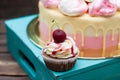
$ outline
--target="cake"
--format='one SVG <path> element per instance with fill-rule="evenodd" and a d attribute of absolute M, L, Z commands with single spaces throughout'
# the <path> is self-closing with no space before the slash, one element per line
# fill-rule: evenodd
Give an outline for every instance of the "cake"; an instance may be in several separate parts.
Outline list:
<path fill-rule="evenodd" d="M 40 43 L 43 47 L 47 41 L 48 42 L 52 40 L 52 32 L 57 29 L 61 29 L 66 32 L 67 35 L 72 37 L 76 43 L 77 47 L 79 48 L 81 53 L 80 52 L 79 57 L 84 58 L 101 58 L 112 57 L 117 54 L 118 54 L 120 46 L 120 4 L 120 0 L 43 0 L 39 1 L 39 9 L 40 13 L 39 15 L 39 19 L 40 25 L 39 23 L 40 38 L 41 42 Z"/>
<path fill-rule="evenodd" d="M 75 42 L 74 41 L 71 37 L 65 35 L 67 34 L 62 30 L 60 29 L 56 29 L 58 30 L 53 31 L 53 39 L 50 43 L 49 41 L 45 46 L 44 48 L 43 46 L 42 55 L 44 60 L 47 67 L 52 70 L 55 71 L 61 71 L 59 72 L 63 71 L 66 71 L 72 68 L 75 64 L 77 58 L 80 51 L 79 50 L 76 46 Z M 60 37 L 62 38 L 59 38 Z"/>

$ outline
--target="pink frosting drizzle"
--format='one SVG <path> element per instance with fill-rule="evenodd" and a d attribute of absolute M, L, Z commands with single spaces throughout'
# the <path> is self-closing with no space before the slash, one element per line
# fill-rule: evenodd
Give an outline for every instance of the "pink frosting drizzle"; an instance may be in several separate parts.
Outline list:
<path fill-rule="evenodd" d="M 110 16 L 114 14 L 115 14 L 116 10 L 117 10 L 117 6 L 116 5 L 111 3 L 107 0 L 95 0 L 95 1 L 89 4 L 89 14 L 92 16 Z"/>
<path fill-rule="evenodd" d="M 67 38 L 64 42 L 60 43 L 54 43 L 54 41 L 47 43 L 46 47 L 44 48 L 44 52 L 46 52 L 46 54 L 47 54 L 54 57 L 64 58 L 73 57 L 74 56 L 79 52 L 77 47 L 76 46 L 75 42 L 74 41 L 71 37 L 67 36 Z"/>

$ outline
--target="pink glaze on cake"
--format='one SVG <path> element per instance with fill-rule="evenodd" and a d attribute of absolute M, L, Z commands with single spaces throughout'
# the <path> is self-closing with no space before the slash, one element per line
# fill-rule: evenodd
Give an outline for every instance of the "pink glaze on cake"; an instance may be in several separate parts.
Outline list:
<path fill-rule="evenodd" d="M 85 36 L 84 50 L 85 49 L 102 49 L 103 45 L 102 46 L 103 42 L 103 36 L 97 36 L 99 37 L 91 36 Z M 40 28 L 41 36 L 39 36 L 43 39 L 42 40 L 46 42 L 47 40 L 48 42 L 49 34 L 49 30 L 47 26 L 48 25 L 44 25 L 46 24 L 42 21 L 40 21 L 40 26 L 43 26 L 38 28 Z M 107 49 L 107 47 L 116 46 L 118 43 L 118 34 L 115 34 L 113 38 L 113 41 L 112 39 L 112 35 L 110 34 L 109 33 L 106 37 L 106 44 L 105 45 Z M 82 48 L 82 35 L 80 34 L 76 34 L 76 45 L 80 48 Z M 74 35 L 72 34 L 66 34 L 72 37 L 74 37 Z M 43 35 L 45 36 L 42 36 Z"/>
<path fill-rule="evenodd" d="M 91 36 L 85 36 L 84 50 L 85 49 L 102 49 L 103 45 L 102 46 L 103 42 L 103 36 L 96 37 L 94 36 L 89 37 Z M 113 41 L 111 35 L 107 35 L 106 38 L 106 48 L 109 47 L 114 46 L 118 44 L 118 36 L 117 33 L 114 37 L 114 39 Z M 82 39 L 81 41 L 82 37 L 79 33 L 79 35 L 77 35 L 76 40 L 77 46 L 81 48 L 82 46 Z"/>
<path fill-rule="evenodd" d="M 48 40 L 49 36 L 49 30 L 46 24 L 41 20 L 40 22 L 40 26 L 41 26 L 43 27 L 39 27 L 40 35 L 40 36 L 43 40 L 44 41 L 46 42 Z"/>

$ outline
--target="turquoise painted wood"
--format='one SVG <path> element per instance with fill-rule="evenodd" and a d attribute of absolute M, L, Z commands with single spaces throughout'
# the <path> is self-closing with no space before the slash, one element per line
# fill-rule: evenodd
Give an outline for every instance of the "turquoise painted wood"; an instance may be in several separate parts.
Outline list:
<path fill-rule="evenodd" d="M 29 15 L 31 16 L 20 17 L 22 18 L 17 18 L 5 21 L 6 28 L 7 32 L 7 40 L 8 50 L 9 50 L 11 54 L 21 66 L 24 69 L 31 79 L 32 80 L 119 80 L 120 78 L 120 58 L 103 59 L 99 60 L 80 59 L 78 59 L 75 65 L 71 70 L 64 72 L 55 72 L 50 70 L 46 67 L 42 57 L 41 54 L 41 49 L 37 47 L 32 43 L 30 41 L 27 36 L 26 30 L 28 25 L 37 15 Z"/>

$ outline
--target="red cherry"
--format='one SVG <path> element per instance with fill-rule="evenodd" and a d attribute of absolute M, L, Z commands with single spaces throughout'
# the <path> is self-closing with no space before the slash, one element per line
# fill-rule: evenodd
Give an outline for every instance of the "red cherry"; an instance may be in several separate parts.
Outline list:
<path fill-rule="evenodd" d="M 60 43 L 65 41 L 66 39 L 66 34 L 63 30 L 59 29 L 58 29 L 54 31 L 53 34 L 53 38 L 55 43 Z"/>

